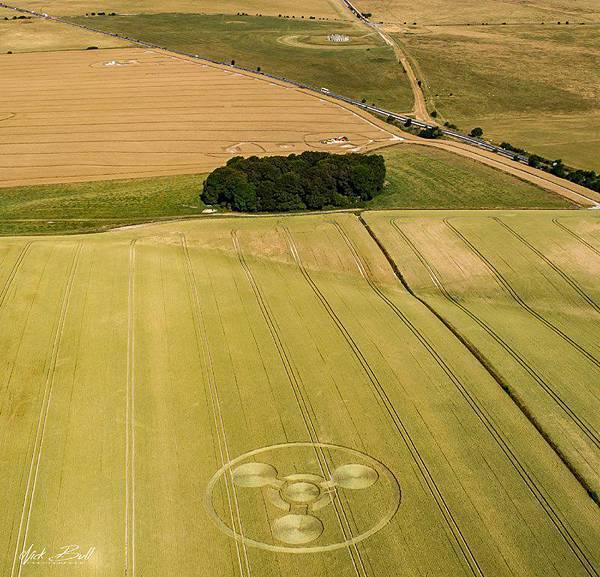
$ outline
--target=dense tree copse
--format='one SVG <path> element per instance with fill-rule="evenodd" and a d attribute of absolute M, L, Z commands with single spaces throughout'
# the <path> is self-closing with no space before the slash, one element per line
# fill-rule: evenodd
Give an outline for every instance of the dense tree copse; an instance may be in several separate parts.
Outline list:
<path fill-rule="evenodd" d="M 383 190 L 386 172 L 384 158 L 380 155 L 369 155 L 357 154 L 339 155 L 323 152 L 305 152 L 299 155 L 243 158 L 237 157 L 230 159 L 225 167 L 218 168 L 209 175 L 204 183 L 201 199 L 207 205 L 219 205 L 241 212 L 278 212 L 300 210 L 320 210 L 326 208 L 348 208 L 361 206 Z"/>

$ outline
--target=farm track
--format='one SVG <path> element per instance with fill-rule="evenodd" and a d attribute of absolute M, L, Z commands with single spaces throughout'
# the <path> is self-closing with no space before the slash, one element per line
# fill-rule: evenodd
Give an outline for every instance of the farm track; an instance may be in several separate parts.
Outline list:
<path fill-rule="evenodd" d="M 525 372 L 529 374 L 585 436 L 591 441 L 596 448 L 600 448 L 600 436 L 593 426 L 577 415 L 552 387 L 544 377 L 507 341 L 486 322 L 474 313 L 449 291 L 442 281 L 439 272 L 424 256 L 404 231 L 400 228 L 395 219 L 391 219 L 390 223 L 409 247 L 427 271 L 432 281 L 444 298 L 457 307 L 481 328 L 498 344 L 502 347 Z M 526 415 L 531 418 L 531 413 L 525 404 L 506 382 L 502 379 L 501 385 Z M 564 463 L 567 459 L 553 444 L 553 448 L 558 452 Z M 489 360 L 482 364 L 489 365 Z M 548 441 L 547 434 L 543 434 Z M 572 466 L 568 466 L 573 471 Z"/>
<path fill-rule="evenodd" d="M 49 358 L 48 368 L 45 380 L 42 401 L 40 408 L 31 460 L 28 473 L 23 504 L 11 570 L 10 577 L 21 577 L 23 564 L 19 563 L 17 568 L 20 552 L 26 547 L 37 484 L 38 476 L 42 457 L 44 440 L 54 385 L 59 352 L 69 308 L 74 279 L 83 247 L 83 243 L 80 242 L 75 249 L 63 295 L 59 315 L 53 337 Z"/>
<path fill-rule="evenodd" d="M 561 229 L 566 232 L 582 244 L 599 256 L 600 256 L 600 250 L 595 247 L 576 233 L 563 224 L 557 219 L 553 219 L 552 222 Z"/>
<path fill-rule="evenodd" d="M 590 362 L 598 368 L 600 368 L 600 361 L 593 355 L 549 320 L 535 310 L 525 301 L 496 267 L 483 254 L 474 244 L 469 241 L 467 237 L 451 224 L 448 218 L 444 218 L 443 222 L 449 228 L 486 267 L 492 274 L 501 288 L 505 290 L 516 303 L 531 316 L 536 319 L 547 327 Z"/>
<path fill-rule="evenodd" d="M 522 463 L 504 434 L 478 400 L 475 395 L 471 394 L 453 370 L 435 349 L 424 334 L 408 319 L 401 310 L 382 290 L 375 282 L 368 263 L 364 260 L 347 234 L 338 223 L 332 222 L 344 240 L 362 277 L 379 299 L 383 301 L 411 332 L 446 375 L 470 407 L 531 493 L 553 525 L 589 575 L 594 576 L 598 575 L 575 535 L 573 535 L 557 510 L 533 477 Z"/>
<path fill-rule="evenodd" d="M 461 552 L 463 559 L 472 575 L 476 577 L 484 577 L 485 575 L 449 507 L 442 493 L 419 450 L 410 435 L 400 416 L 373 369 L 353 338 L 308 272 L 301 259 L 292 235 L 288 228 L 284 226 L 284 231 L 286 235 L 291 253 L 302 275 L 332 321 L 349 346 L 372 386 L 381 403 L 412 457 L 448 528 L 457 546 Z"/>
<path fill-rule="evenodd" d="M 192 314 L 196 344 L 200 359 L 206 372 L 206 382 L 208 386 L 208 396 L 211 400 L 214 428 L 214 432 L 217 436 L 218 448 L 222 467 L 231 461 L 231 458 L 222 409 L 222 404 L 214 371 L 214 364 L 209 342 L 200 299 L 196 277 L 185 235 L 181 234 L 181 243 L 185 264 L 186 281 Z M 240 513 L 239 501 L 231 469 L 229 469 L 228 474 L 224 475 L 228 507 L 233 530 L 241 536 L 241 540 L 235 539 L 236 553 L 240 577 L 251 577 L 252 573 L 251 566 L 244 536 L 244 531 Z"/>
<path fill-rule="evenodd" d="M 0 310 L 3 306 L 11 286 L 18 271 L 21 265 L 28 253 L 34 241 L 30 241 L 25 243 L 18 255 L 8 275 L 0 292 Z"/>
<path fill-rule="evenodd" d="M 588 303 L 596 312 L 600 312 L 600 307 L 583 289 L 577 282 L 568 275 L 557 265 L 526 239 L 502 220 L 498 217 L 492 217 L 493 220 L 502 226 L 508 231 L 524 245 L 530 249 L 535 254 L 549 266 L 574 290 L 578 293 L 580 297 Z"/>
<path fill-rule="evenodd" d="M 246 260 L 240 245 L 237 233 L 234 229 L 231 234 L 234 247 L 241 266 L 251 287 L 271 336 L 290 384 L 306 429 L 312 443 L 320 443 L 317 428 L 312 417 L 315 413 L 310 401 L 303 391 L 304 387 L 300 376 L 294 366 L 281 337 L 280 330 L 263 293 Z M 338 492 L 334 487 L 332 500 L 338 522 L 345 540 L 353 540 L 352 528 Z M 355 542 L 347 548 L 357 577 L 368 577 L 368 572 L 360 550 Z M 321 447 L 315 447 L 315 453 L 322 475 L 326 479 L 331 479 L 331 472 L 325 453 Z"/>

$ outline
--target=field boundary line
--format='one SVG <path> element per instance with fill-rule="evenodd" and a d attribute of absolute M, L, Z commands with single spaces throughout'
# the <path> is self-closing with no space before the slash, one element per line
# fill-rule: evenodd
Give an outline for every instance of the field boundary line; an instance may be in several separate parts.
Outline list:
<path fill-rule="evenodd" d="M 569 234 L 583 245 L 590 249 L 592 251 L 600 257 L 600 249 L 598 249 L 579 235 L 573 231 L 565 225 L 560 222 L 558 218 L 551 220 L 554 224 Z"/>
<path fill-rule="evenodd" d="M 443 222 L 467 247 L 485 266 L 495 279 L 497 284 L 522 308 L 528 313 L 551 330 L 575 350 L 583 356 L 595 366 L 600 369 L 600 362 L 597 358 L 545 317 L 530 306 L 512 286 L 504 276 L 480 250 L 461 232 L 451 223 L 449 218 L 444 218 Z"/>
<path fill-rule="evenodd" d="M 498 217 L 492 217 L 493 220 L 501 225 L 549 266 L 574 290 L 598 313 L 600 312 L 600 308 L 593 298 L 588 295 L 578 283 L 566 273 L 555 263 L 519 233 Z"/>
<path fill-rule="evenodd" d="M 436 503 L 439 510 L 462 555 L 462 560 L 473 575 L 477 577 L 484 577 L 484 572 L 471 549 L 443 495 L 428 467 L 417 446 L 411 437 L 399 414 L 377 376 L 359 347 L 303 264 L 293 237 L 288 227 L 283 227 L 292 256 L 301 273 L 353 353 L 387 412 L 388 416 L 401 437 Z"/>
<path fill-rule="evenodd" d="M 136 245 L 138 239 L 133 239 L 129 245 L 128 299 L 127 346 L 127 371 L 125 435 L 126 446 L 125 457 L 125 472 L 126 476 L 125 497 L 125 575 L 135 577 L 135 456 L 134 438 L 135 428 L 134 392 L 135 384 L 135 283 Z"/>
<path fill-rule="evenodd" d="M 513 359 L 546 393 L 596 447 L 600 449 L 600 436 L 594 427 L 570 408 L 570 407 L 538 371 L 526 358 L 485 321 L 474 313 L 448 290 L 442 281 L 438 270 L 429 262 L 404 231 L 399 226 L 395 217 L 389 222 L 427 271 L 433 283 L 443 297 L 457 307 L 479 326 L 499 345 L 510 355 Z M 444 323 L 463 343 L 471 351 L 517 405 L 559 455 L 563 461 L 590 493 L 591 490 L 586 482 L 582 480 L 561 450 L 556 446 L 520 397 L 498 372 L 487 358 L 456 328 L 444 319 Z M 441 319 L 444 318 L 422 299 L 413 294 Z"/>
<path fill-rule="evenodd" d="M 369 264 L 364 260 L 347 234 L 337 222 L 332 222 L 344 239 L 354 258 L 361 275 L 375 293 L 403 322 L 424 347 L 451 381 L 458 391 L 468 404 L 517 473 L 552 523 L 589 575 L 597 575 L 593 566 L 582 547 L 571 533 L 565 522 L 553 506 L 551 500 L 539 486 L 535 478 L 520 461 L 516 453 L 500 427 L 495 422 L 492 416 L 481 405 L 476 395 L 471 393 L 463 384 L 452 368 L 443 358 L 425 336 L 404 314 L 401 310 L 383 291 L 373 279 Z"/>
<path fill-rule="evenodd" d="M 283 341 L 275 318 L 271 311 L 266 299 L 248 264 L 242 251 L 237 233 L 234 229 L 232 233 L 232 240 L 241 266 L 254 294 L 272 339 L 293 392 L 308 434 L 312 443 L 320 443 L 317 428 L 311 416 L 311 411 L 314 413 L 309 399 L 305 396 L 301 377 L 294 365 Z M 337 489 L 333 487 L 333 504 L 337 520 L 345 540 L 348 540 L 347 531 L 353 537 L 352 528 Z M 357 543 L 353 543 L 346 547 L 357 577 L 361 577 L 361 571 L 364 576 L 368 577 L 368 573 Z M 325 453 L 321 447 L 315 447 L 315 456 L 324 478 L 331 479 L 331 471 Z"/>
<path fill-rule="evenodd" d="M 24 549 L 26 545 L 37 484 L 38 477 L 43 451 L 43 446 L 49 411 L 51 403 L 59 352 L 68 313 L 74 280 L 83 246 L 81 242 L 75 248 L 63 294 L 60 311 L 51 345 L 49 363 L 45 379 L 41 406 L 36 429 L 36 435 L 34 443 L 21 516 L 13 560 L 11 568 L 10 577 L 14 576 L 16 563 L 20 556 L 20 550 Z M 21 576 L 23 564 L 19 563 L 17 577 Z"/>
<path fill-rule="evenodd" d="M 214 425 L 217 436 L 221 464 L 223 468 L 231 459 L 216 377 L 214 371 L 214 365 L 206 325 L 201 307 L 197 281 L 190 254 L 186 236 L 181 234 L 181 243 L 185 262 L 186 282 L 191 303 L 196 344 L 206 371 L 206 381 L 209 386 L 209 393 L 211 400 Z M 242 577 L 246 575 L 251 576 L 251 567 L 246 547 L 238 499 L 232 472 L 230 470 L 228 474 L 224 475 L 228 505 L 233 529 L 237 531 L 236 520 L 241 538 L 242 551 L 240 551 L 240 543 L 234 538 L 236 548 L 239 570 Z M 233 506 L 235 504 L 235 515 Z"/>

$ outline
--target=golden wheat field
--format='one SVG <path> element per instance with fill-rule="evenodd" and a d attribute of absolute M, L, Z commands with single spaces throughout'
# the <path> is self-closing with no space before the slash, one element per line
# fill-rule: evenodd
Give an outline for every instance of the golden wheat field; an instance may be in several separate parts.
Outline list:
<path fill-rule="evenodd" d="M 0 186 L 93 180 L 185 173 L 205 172 L 223 164 L 231 157 L 241 155 L 289 154 L 310 149 L 337 152 L 364 151 L 399 140 L 380 124 L 325 98 L 261 77 L 154 50 L 124 49 L 1 55 L 0 60 L 0 77 L 12 79 L 0 92 Z M 346 136 L 348 141 L 330 141 L 340 136 Z"/>
<path fill-rule="evenodd" d="M 189 577 L 415 577 L 587 577 L 598 574 L 598 508 L 527 418 L 482 365 L 426 307 L 403 287 L 371 236 L 355 215 L 339 215 L 220 219 L 145 226 L 96 235 L 8 238 L 0 241 L 0 376 L 2 384 L 0 443 L 0 572 L 5 577 L 162 577 L 173 574 Z M 597 225 L 589 213 L 564 218 L 565 211 L 541 213 L 529 226 L 551 226 L 556 217 L 597 250 Z M 597 413 L 573 402 L 572 409 L 597 426 Z M 390 244 L 401 265 L 410 250 Z M 61 552 L 68 544 L 79 548 L 80 559 Z M 411 213 L 395 212 L 397 219 L 411 219 Z M 495 213 L 509 221 L 515 213 Z M 527 213 L 517 219 L 527 226 Z M 574 261 L 573 274 L 583 274 Z"/>
<path fill-rule="evenodd" d="M 99 48 L 108 48 L 125 47 L 131 44 L 126 41 L 105 35 L 101 35 L 65 24 L 50 20 L 35 18 L 30 20 L 0 21 L 0 53 L 14 52 L 35 52 L 65 50 L 83 50 L 92 46 Z"/>
<path fill-rule="evenodd" d="M 99 11 L 110 12 L 116 12 L 120 14 L 157 13 L 185 13 L 234 14 L 242 12 L 254 15 L 258 14 L 276 16 L 280 14 L 294 16 L 336 19 L 349 19 L 350 14 L 339 0 L 304 0 L 300 2 L 292 0 L 167 0 L 160 2 L 148 0 L 111 0 L 99 4 L 92 0 L 21 0 L 17 6 L 40 12 L 44 12 L 60 16 L 76 16 Z"/>

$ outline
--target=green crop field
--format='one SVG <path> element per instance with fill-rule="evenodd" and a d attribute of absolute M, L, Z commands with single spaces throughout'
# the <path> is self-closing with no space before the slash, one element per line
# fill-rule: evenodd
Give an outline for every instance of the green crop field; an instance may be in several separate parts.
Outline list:
<path fill-rule="evenodd" d="M 598 509 L 581 484 L 477 356 L 401 284 L 381 250 L 356 215 L 237 218 L 157 224 L 87 236 L 7 238 L 0 240 L 0 432 L 0 575 L 13 577 L 118 576 L 286 577 L 317 576 L 588 577 L 599 572 Z M 511 387 L 587 483 L 599 463 L 588 438 L 598 427 L 597 385 L 598 325 L 595 321 L 600 243 L 597 216 L 591 212 L 499 212 L 493 215 L 528 238 L 561 273 L 495 220 L 469 213 L 418 213 L 397 211 L 366 215 L 414 289 L 437 306 L 447 306 L 390 218 L 431 258 L 440 258 L 444 284 L 487 319 L 543 377 L 569 410 L 568 417 L 499 345 L 461 319 L 453 319 L 499 372 L 516 373 Z M 498 280 L 443 222 L 444 217 L 489 258 L 524 301 L 560 335 L 498 289 Z M 511 269 L 494 251 L 512 248 Z M 486 238 L 491 229 L 502 237 L 501 249 Z M 66 546 L 79 547 L 80 558 L 60 551 Z M 440 231 L 450 239 L 442 246 L 435 235 Z"/>
<path fill-rule="evenodd" d="M 159 220 L 199 216 L 205 207 L 199 198 L 205 175 L 181 175 L 166 177 L 3 188 L 0 198 L 0 235 L 55 234 L 97 232 L 121 226 Z M 517 178 L 455 154 L 427 147 L 402 144 L 380 150 L 386 161 L 387 183 L 384 192 L 367 204 L 368 208 L 571 208 L 572 204 L 563 198 Z"/>
<path fill-rule="evenodd" d="M 416 64 L 418 75 L 423 81 L 430 109 L 436 109 L 441 116 L 467 131 L 476 126 L 481 126 L 487 136 L 499 142 L 505 141 L 552 159 L 561 158 L 567 163 L 581 168 L 600 170 L 600 77 L 598 63 L 600 56 L 600 26 L 596 24 L 580 25 L 572 23 L 568 26 L 554 22 L 543 25 L 511 26 L 466 26 L 410 27 L 394 34 Z"/>
<path fill-rule="evenodd" d="M 399 111 L 410 110 L 412 106 L 412 95 L 409 84 L 391 49 L 374 32 L 355 22 L 328 22 L 270 17 L 242 16 L 217 16 L 186 14 L 154 14 L 146 15 L 86 18 L 75 18 L 74 21 L 99 29 L 122 34 L 169 48 L 224 62 L 234 60 L 238 65 L 255 70 L 259 67 L 263 71 L 360 99 Z M 337 33 L 348 35 L 352 41 L 348 44 L 335 44 L 328 41 L 326 36 Z"/>
<path fill-rule="evenodd" d="M 369 206 L 373 208 L 449 208 L 453 209 L 468 208 L 488 209 L 493 208 L 568 208 L 572 206 L 566 199 L 510 175 L 469 159 L 442 150 L 426 148 L 422 146 L 400 145 L 381 150 L 386 162 L 388 183 L 383 194 L 372 200 Z"/>

